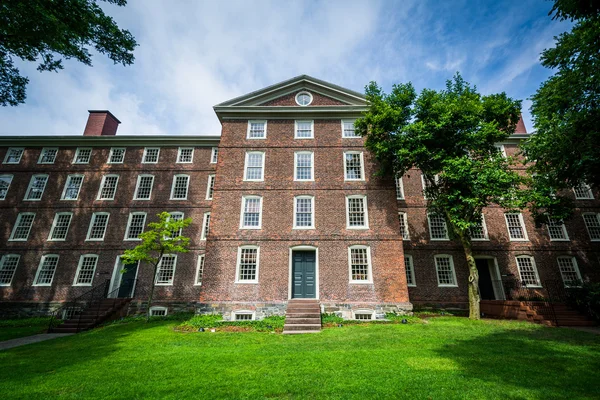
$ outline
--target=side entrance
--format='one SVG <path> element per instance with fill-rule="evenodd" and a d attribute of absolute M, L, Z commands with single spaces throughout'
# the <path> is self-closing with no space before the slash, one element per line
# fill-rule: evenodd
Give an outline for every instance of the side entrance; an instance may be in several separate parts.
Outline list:
<path fill-rule="evenodd" d="M 292 250 L 291 260 L 292 290 L 291 298 L 308 298 L 312 299 L 316 298 L 316 292 L 317 288 L 316 281 L 316 250 Z"/>

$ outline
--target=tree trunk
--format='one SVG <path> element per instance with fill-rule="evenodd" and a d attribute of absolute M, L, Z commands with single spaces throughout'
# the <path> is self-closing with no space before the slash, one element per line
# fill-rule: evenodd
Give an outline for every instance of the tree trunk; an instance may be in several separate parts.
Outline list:
<path fill-rule="evenodd" d="M 150 310 L 153 298 L 153 294 L 155 287 L 156 276 L 158 268 L 159 263 L 161 258 L 159 258 L 159 260 L 154 266 L 154 272 L 152 276 L 152 281 L 150 291 L 147 308 L 147 315 L 146 322 L 149 322 L 150 316 Z"/>
<path fill-rule="evenodd" d="M 465 254 L 469 271 L 468 293 L 469 299 L 469 318 L 478 320 L 480 317 L 480 299 L 478 283 L 479 281 L 479 276 L 472 250 L 472 245 L 469 237 L 460 231 L 459 235 Z"/>

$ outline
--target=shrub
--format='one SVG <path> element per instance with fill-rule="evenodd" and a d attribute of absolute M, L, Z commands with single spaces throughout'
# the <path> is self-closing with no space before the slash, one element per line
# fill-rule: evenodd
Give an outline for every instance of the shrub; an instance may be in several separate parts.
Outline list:
<path fill-rule="evenodd" d="M 598 321 L 600 321 L 600 283 L 584 282 L 581 287 L 575 288 L 569 288 L 567 291 L 567 303 Z"/>

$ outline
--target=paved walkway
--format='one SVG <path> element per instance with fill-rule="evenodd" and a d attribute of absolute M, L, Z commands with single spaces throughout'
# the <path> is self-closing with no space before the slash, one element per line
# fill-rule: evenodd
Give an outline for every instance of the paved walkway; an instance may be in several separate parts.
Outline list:
<path fill-rule="evenodd" d="M 44 341 L 60 337 L 69 336 L 74 334 L 72 333 L 50 333 L 46 334 L 40 334 L 19 338 L 9 340 L 0 342 L 0 351 L 20 346 Z"/>

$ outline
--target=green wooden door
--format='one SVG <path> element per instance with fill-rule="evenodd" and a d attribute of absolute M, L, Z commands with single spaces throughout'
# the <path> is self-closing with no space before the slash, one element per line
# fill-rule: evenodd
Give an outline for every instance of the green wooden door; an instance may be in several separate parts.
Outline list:
<path fill-rule="evenodd" d="M 316 298 L 316 258 L 315 251 L 293 251 L 292 256 L 292 298 Z"/>

